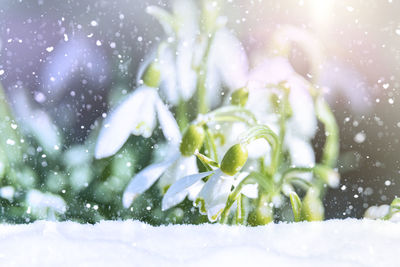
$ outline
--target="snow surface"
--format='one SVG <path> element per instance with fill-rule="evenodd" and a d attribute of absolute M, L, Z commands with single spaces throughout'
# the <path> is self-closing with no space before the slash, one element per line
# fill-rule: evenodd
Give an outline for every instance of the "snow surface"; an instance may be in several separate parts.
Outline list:
<path fill-rule="evenodd" d="M 210 225 L 194 226 L 190 225 L 153 227 L 136 221 L 104 221 L 93 226 L 69 222 L 51 222 L 41 221 L 26 225 L 0 225 L 0 266 L 155 266 L 397 266 L 400 253 L 400 225 L 392 222 L 348 219 L 307 223 L 275 224 L 258 227 L 234 227 L 218 225 Z"/>

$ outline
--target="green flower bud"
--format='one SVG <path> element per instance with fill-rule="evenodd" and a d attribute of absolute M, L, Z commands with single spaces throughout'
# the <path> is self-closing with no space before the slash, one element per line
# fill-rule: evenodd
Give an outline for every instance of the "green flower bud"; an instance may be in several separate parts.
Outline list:
<path fill-rule="evenodd" d="M 190 125 L 185 132 L 182 138 L 182 140 L 180 146 L 180 152 L 185 156 L 190 156 L 194 154 L 196 150 L 199 150 L 203 144 L 203 143 L 205 136 L 205 132 L 203 128 L 203 127 L 195 125 Z"/>
<path fill-rule="evenodd" d="M 302 218 L 307 221 L 322 221 L 324 218 L 324 208 L 321 200 L 319 197 L 319 193 L 316 189 L 312 188 L 311 188 L 307 191 L 306 195 L 303 200 L 301 212 L 302 214 Z"/>
<path fill-rule="evenodd" d="M 243 167 L 247 160 L 248 156 L 248 152 L 246 147 L 242 144 L 236 144 L 229 149 L 224 156 L 221 163 L 221 169 L 224 173 L 232 176 L 238 172 Z"/>
<path fill-rule="evenodd" d="M 145 85 L 155 88 L 159 87 L 161 80 L 161 73 L 158 65 L 156 62 L 152 62 L 146 69 L 144 73 L 142 78 Z"/>
<path fill-rule="evenodd" d="M 246 105 L 248 99 L 249 93 L 249 91 L 247 87 L 243 87 L 233 92 L 231 96 L 231 104 L 234 105 L 238 106 L 243 107 Z"/>

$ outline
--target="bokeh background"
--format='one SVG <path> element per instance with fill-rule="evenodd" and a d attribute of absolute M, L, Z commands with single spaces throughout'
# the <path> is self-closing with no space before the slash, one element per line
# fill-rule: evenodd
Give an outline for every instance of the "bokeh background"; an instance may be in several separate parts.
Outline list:
<path fill-rule="evenodd" d="M 273 33 L 283 25 L 291 25 L 302 28 L 314 34 L 323 46 L 327 64 L 321 71 L 321 82 L 332 88 L 326 94 L 337 118 L 341 131 L 341 154 L 339 164 L 342 180 L 339 189 L 328 191 L 326 198 L 327 218 L 361 217 L 368 206 L 376 204 L 390 203 L 394 196 L 400 195 L 400 166 L 399 162 L 400 112 L 399 83 L 400 57 L 400 4 L 398 0 L 321 1 L 317 0 L 283 1 L 251 0 L 226 0 L 222 11 L 228 18 L 229 26 L 234 29 L 246 48 L 250 58 L 255 58 L 268 48 Z M 62 131 L 67 141 L 65 146 L 82 143 L 91 131 L 91 124 L 108 109 L 109 93 L 114 90 L 129 91 L 134 88 L 136 71 L 143 58 L 162 37 L 162 29 L 155 20 L 144 12 L 146 6 L 153 4 L 168 6 L 168 1 L 88 0 L 60 0 L 10 1 L 2 0 L 0 4 L 0 80 L 7 92 L 8 98 L 17 116 L 25 114 L 18 107 L 15 96 L 22 90 L 32 98 L 36 107 L 46 110 Z M 294 43 L 291 55 L 292 63 L 298 71 L 307 77 L 309 69 L 309 55 Z M 320 144 L 322 137 L 315 137 L 315 146 Z"/>

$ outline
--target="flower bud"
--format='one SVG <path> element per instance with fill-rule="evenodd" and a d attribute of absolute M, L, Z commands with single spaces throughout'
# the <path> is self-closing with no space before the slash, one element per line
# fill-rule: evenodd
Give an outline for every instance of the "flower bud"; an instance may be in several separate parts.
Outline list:
<path fill-rule="evenodd" d="M 180 146 L 180 152 L 185 156 L 190 156 L 194 154 L 196 150 L 199 150 L 203 144 L 203 143 L 205 136 L 205 132 L 203 128 L 203 127 L 195 125 L 190 125 L 185 132 L 182 138 L 182 140 Z"/>
<path fill-rule="evenodd" d="M 221 163 L 221 169 L 224 173 L 229 175 L 232 176 L 238 172 L 243 167 L 247 160 L 248 156 L 248 152 L 246 147 L 242 144 L 236 144 L 229 149 L 224 156 Z"/>
<path fill-rule="evenodd" d="M 303 200 L 301 212 L 302 214 L 302 218 L 307 221 L 322 221 L 324 218 L 324 208 L 320 198 L 319 199 L 319 194 L 317 190 L 313 188 L 311 188 L 307 191 L 306 195 Z"/>
<path fill-rule="evenodd" d="M 146 69 L 144 73 L 142 78 L 145 85 L 155 88 L 159 87 L 161 80 L 161 73 L 158 65 L 156 62 L 152 62 Z"/>
<path fill-rule="evenodd" d="M 249 91 L 247 87 L 243 87 L 233 92 L 231 96 L 231 104 L 234 105 L 238 106 L 243 107 L 246 105 L 248 99 L 249 93 Z"/>

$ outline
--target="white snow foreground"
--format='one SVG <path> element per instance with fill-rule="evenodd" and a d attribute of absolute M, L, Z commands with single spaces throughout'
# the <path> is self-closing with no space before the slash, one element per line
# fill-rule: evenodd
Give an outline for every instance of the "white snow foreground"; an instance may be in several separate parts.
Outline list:
<path fill-rule="evenodd" d="M 69 222 L 51 222 L 41 221 L 26 225 L 0 225 L 0 266 L 152 266 L 301 266 L 399 266 L 398 258 L 400 254 L 400 225 L 392 222 L 348 219 L 322 222 L 282 224 L 274 224 L 258 227 L 233 227 L 218 225 L 210 225 L 194 226 L 190 225 L 153 227 L 136 221 L 104 221 L 93 226 Z"/>

